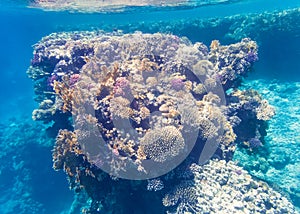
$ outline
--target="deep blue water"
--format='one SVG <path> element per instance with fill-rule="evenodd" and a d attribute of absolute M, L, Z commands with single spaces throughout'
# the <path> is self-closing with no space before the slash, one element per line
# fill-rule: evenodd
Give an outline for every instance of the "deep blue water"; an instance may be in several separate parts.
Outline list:
<path fill-rule="evenodd" d="M 229 36 L 228 32 L 233 32 L 233 23 L 236 22 L 238 27 L 243 28 L 238 20 L 246 20 L 250 23 L 252 17 L 274 13 L 275 23 L 265 24 L 265 29 L 245 24 L 244 28 L 250 28 L 243 35 L 252 37 L 259 43 L 259 60 L 254 66 L 254 71 L 245 82 L 246 86 L 255 88 L 274 106 L 279 113 L 271 122 L 268 136 L 269 144 L 275 144 L 271 148 L 280 150 L 288 156 L 292 152 L 300 155 L 300 145 L 299 126 L 300 112 L 298 107 L 300 103 L 300 62 L 300 2 L 296 0 L 286 1 L 253 1 L 249 0 L 201 7 L 194 7 L 161 10 L 158 8 L 150 10 L 138 8 L 119 13 L 91 14 L 45 11 L 26 7 L 28 2 L 21 1 L 17 2 L 1 1 L 0 6 L 0 24 L 1 28 L 0 39 L 1 91 L 0 122 L 0 145 L 1 149 L 0 160 L 0 213 L 6 214 L 19 213 L 44 213 L 48 214 L 67 213 L 73 201 L 73 193 L 68 188 L 68 184 L 63 172 L 55 172 L 52 168 L 51 150 L 54 142 L 44 132 L 45 127 L 41 124 L 31 120 L 31 113 L 38 105 L 34 100 L 33 82 L 27 77 L 26 71 L 30 64 L 33 50 L 32 46 L 42 38 L 54 32 L 102 29 L 109 32 L 120 29 L 127 33 L 138 30 L 144 32 L 165 32 L 188 37 L 192 42 L 201 41 L 208 46 L 213 39 L 220 40 L 221 44 L 229 44 L 240 40 L 239 35 Z M 244 164 L 246 168 L 259 178 L 276 185 L 288 194 L 293 191 L 291 197 L 295 206 L 300 207 L 300 158 L 295 158 L 288 161 L 282 169 L 278 170 L 272 174 L 271 165 L 268 174 L 253 170 L 251 164 Z M 275 15 L 277 12 L 296 9 L 299 11 L 288 17 Z M 289 179 L 289 183 L 279 182 L 279 178 Z M 297 190 L 288 192 L 291 186 Z M 245 161 L 250 161 L 252 157 L 246 157 Z M 202 20 L 205 25 L 197 26 Z M 240 16 L 240 18 L 228 18 L 228 17 Z M 289 86 L 291 90 L 283 90 Z M 287 99 L 285 104 L 281 99 Z M 287 123 L 287 130 L 283 129 Z M 289 142 L 294 146 L 287 146 Z M 281 114 L 283 110 L 287 114 Z"/>

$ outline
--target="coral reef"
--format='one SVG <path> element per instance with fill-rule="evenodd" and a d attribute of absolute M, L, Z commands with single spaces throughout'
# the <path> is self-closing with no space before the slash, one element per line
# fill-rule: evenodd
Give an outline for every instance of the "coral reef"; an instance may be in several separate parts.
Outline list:
<path fill-rule="evenodd" d="M 116 32 L 110 34 L 98 32 L 80 32 L 53 34 L 44 38 L 35 46 L 34 55 L 28 74 L 35 82 L 36 99 L 41 105 L 34 111 L 33 118 L 48 123 L 53 123 L 51 131 L 58 134 L 53 152 L 54 169 L 58 170 L 63 169 L 68 176 L 71 188 L 78 192 L 84 191 L 91 199 L 90 207 L 85 209 L 85 213 L 122 213 L 131 209 L 127 207 L 125 197 L 134 198 L 143 188 L 143 206 L 151 213 L 161 213 L 168 210 L 161 203 L 162 194 L 172 191 L 176 183 L 181 186 L 166 198 L 182 193 L 181 199 L 175 197 L 168 202 L 164 202 L 166 206 L 176 206 L 181 209 L 177 201 L 195 203 L 194 196 L 199 193 L 190 183 L 194 173 L 185 170 L 191 166 L 201 167 L 194 164 L 207 164 L 211 157 L 227 161 L 231 160 L 237 145 L 242 145 L 250 151 L 263 144 L 263 139 L 266 133 L 267 122 L 274 114 L 273 108 L 254 90 L 239 90 L 240 83 L 257 59 L 257 46 L 255 42 L 247 38 L 238 43 L 224 46 L 217 41 L 213 41 L 209 48 L 198 42 L 193 44 L 186 39 L 167 34 L 143 34 L 139 32 L 131 34 L 123 34 Z M 146 203 L 148 199 L 158 204 L 155 208 Z M 271 209 L 273 205 L 268 204 L 266 209 Z M 235 183 L 228 183 L 229 189 Z M 185 182 L 177 181 L 182 177 Z M 246 208 L 253 211 L 258 208 Z M 152 179 L 160 176 L 159 180 Z"/>
<path fill-rule="evenodd" d="M 274 107 L 270 106 L 266 100 L 262 99 L 258 92 L 252 89 L 242 90 L 235 90 L 230 93 L 228 97 L 229 100 L 228 105 L 228 115 L 233 116 L 230 119 L 232 125 L 235 133 L 237 134 L 237 140 L 240 142 L 244 142 L 244 146 L 246 146 L 251 149 L 258 147 L 263 143 L 259 142 L 263 140 L 266 133 L 266 124 L 265 122 L 273 117 L 275 113 Z M 241 131 L 244 134 L 240 134 Z"/>

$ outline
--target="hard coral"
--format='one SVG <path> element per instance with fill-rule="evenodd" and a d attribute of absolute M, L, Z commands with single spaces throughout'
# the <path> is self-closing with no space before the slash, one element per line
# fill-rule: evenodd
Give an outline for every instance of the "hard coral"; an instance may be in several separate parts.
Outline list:
<path fill-rule="evenodd" d="M 171 159 L 177 156 L 183 150 L 185 146 L 184 139 L 182 136 L 181 132 L 178 130 L 173 126 L 167 126 L 157 130 L 152 130 L 146 133 L 144 137 L 141 139 L 141 143 L 142 149 L 144 152 L 146 156 L 155 161 L 159 162 L 163 162 L 169 159 Z"/>

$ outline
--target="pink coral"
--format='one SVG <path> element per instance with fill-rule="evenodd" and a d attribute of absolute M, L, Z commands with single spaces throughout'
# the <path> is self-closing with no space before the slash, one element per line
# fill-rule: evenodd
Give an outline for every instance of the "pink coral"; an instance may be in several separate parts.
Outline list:
<path fill-rule="evenodd" d="M 78 80 L 80 76 L 79 74 L 72 74 L 70 77 L 69 82 L 70 86 L 74 86 L 74 85 Z"/>
<path fill-rule="evenodd" d="M 124 77 L 120 77 L 116 79 L 116 82 L 113 90 L 115 95 L 118 96 L 124 96 L 129 93 L 130 87 L 130 82 Z"/>
<path fill-rule="evenodd" d="M 171 86 L 174 90 L 178 91 L 183 89 L 184 85 L 184 84 L 183 80 L 179 78 L 174 78 L 176 79 L 172 79 L 171 82 Z"/>

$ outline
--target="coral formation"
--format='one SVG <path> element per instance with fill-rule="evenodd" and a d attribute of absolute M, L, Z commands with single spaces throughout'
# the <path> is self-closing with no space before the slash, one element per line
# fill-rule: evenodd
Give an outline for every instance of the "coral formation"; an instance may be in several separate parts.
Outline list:
<path fill-rule="evenodd" d="M 148 180 L 148 189 L 166 192 L 174 187 L 173 182 L 180 177 L 192 177 L 185 169 L 190 167 L 191 163 L 204 164 L 212 157 L 227 161 L 231 160 L 237 144 L 248 142 L 254 147 L 265 137 L 266 121 L 274 115 L 273 108 L 254 91 L 248 90 L 243 91 L 236 89 L 257 58 L 257 46 L 255 42 L 247 38 L 235 44 L 224 46 L 217 41 L 213 41 L 209 49 L 202 42 L 193 44 L 186 39 L 167 34 L 143 34 L 139 32 L 131 34 L 92 32 L 75 32 L 68 33 L 53 34 L 42 39 L 35 47 L 33 60 L 28 72 L 29 76 L 35 80 L 36 100 L 41 103 L 39 109 L 35 110 L 33 115 L 35 119 L 53 123 L 53 132 L 60 130 L 57 135 L 55 148 L 53 152 L 54 168 L 64 170 L 68 175 L 71 187 L 77 192 L 84 190 L 92 200 L 91 207 L 86 210 L 87 213 L 112 212 L 117 209 L 110 204 L 109 200 L 117 201 L 121 207 L 116 213 L 121 213 L 126 209 L 122 198 L 117 197 L 119 191 L 139 188 L 147 184 L 143 181 L 127 181 L 119 178 L 135 180 L 149 179 L 161 176 L 161 180 Z M 177 206 L 181 209 L 177 202 L 182 201 L 193 206 L 195 197 L 199 192 L 190 184 L 191 178 L 182 184 L 163 200 L 166 206 Z M 144 194 L 145 200 L 161 201 L 161 194 L 154 195 L 149 191 Z M 157 205 L 158 213 L 166 211 L 165 207 Z M 71 119 L 75 125 L 70 127 Z M 253 211 L 257 208 L 246 208 Z M 236 183 L 228 183 L 229 187 Z M 102 189 L 104 183 L 106 187 Z"/>
<path fill-rule="evenodd" d="M 236 90 L 232 91 L 228 97 L 229 100 L 231 100 L 228 105 L 229 115 L 232 115 L 231 119 L 231 123 L 233 127 L 234 131 L 237 135 L 237 140 L 243 143 L 251 149 L 258 147 L 260 141 L 263 141 L 263 139 L 266 134 L 265 130 L 267 125 L 265 122 L 266 121 L 273 117 L 275 113 L 275 109 L 269 105 L 267 101 L 260 96 L 257 91 L 250 89 L 246 90 Z M 244 135 L 239 135 L 240 131 L 244 133 Z M 247 133 L 244 131 L 247 130 Z"/>
<path fill-rule="evenodd" d="M 153 21 L 146 25 L 141 21 L 134 24 L 113 24 L 101 25 L 101 29 L 108 31 L 115 29 L 123 30 L 125 32 L 133 32 L 137 30 L 140 30 L 151 33 L 156 32 L 162 32 L 164 33 L 171 32 L 175 34 L 182 34 L 194 41 L 205 41 L 205 43 L 210 44 L 211 42 L 211 38 L 218 38 L 223 42 L 232 42 L 240 40 L 243 38 L 249 37 L 260 42 L 265 39 L 272 42 L 269 38 L 269 33 L 272 32 L 272 36 L 277 38 L 273 42 L 275 46 L 282 36 L 298 35 L 294 32 L 299 32 L 299 14 L 300 8 L 296 6 L 295 8 L 283 9 L 285 10 L 280 9 L 273 11 L 267 11 L 260 13 L 242 13 L 235 15 L 231 15 L 223 17 L 217 17 L 207 18 L 199 17 L 184 19 L 171 19 L 171 21 L 159 21 L 161 22 Z M 217 40 L 213 40 L 213 42 L 210 46 L 212 49 L 217 47 L 221 43 Z M 250 54 L 248 58 L 256 58 L 254 55 Z M 209 32 L 211 36 L 209 37 L 206 36 Z M 194 32 L 203 32 L 198 34 Z M 271 47 L 275 47 L 272 44 Z"/>

